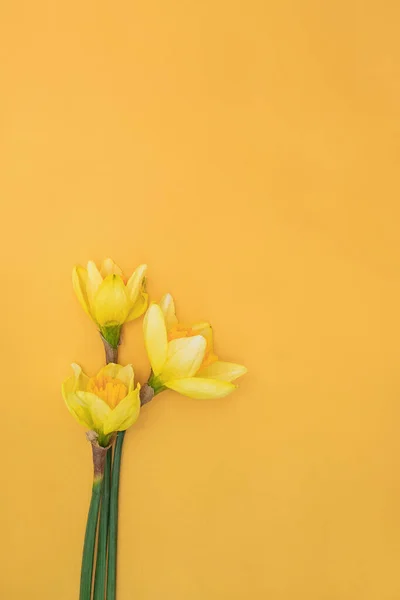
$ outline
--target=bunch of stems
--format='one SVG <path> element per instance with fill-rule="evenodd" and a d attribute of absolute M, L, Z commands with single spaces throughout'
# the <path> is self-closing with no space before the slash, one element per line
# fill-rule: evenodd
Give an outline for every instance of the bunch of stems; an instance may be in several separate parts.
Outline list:
<path fill-rule="evenodd" d="M 92 444 L 94 468 L 94 474 L 91 500 L 88 514 L 83 551 L 80 588 L 80 600 L 115 600 L 116 596 L 117 542 L 118 534 L 118 501 L 121 459 L 125 430 L 117 433 L 115 444 L 107 448 L 100 447 L 95 439 L 88 438 Z M 113 348 L 103 339 L 105 346 L 107 363 L 118 361 L 118 348 Z"/>
<path fill-rule="evenodd" d="M 89 432 L 87 436 L 92 445 L 94 472 L 91 501 L 87 521 L 82 560 L 80 590 L 80 600 L 116 600 L 116 594 L 118 519 L 118 506 L 121 460 L 125 431 L 119 431 L 109 446 L 105 448 L 99 445 L 97 441 L 97 435 L 93 432 Z M 101 335 L 105 347 L 106 363 L 118 363 L 118 341 L 114 347 Z M 145 384 L 140 389 L 140 401 L 142 406 L 151 400 L 155 394 L 151 385 Z"/>

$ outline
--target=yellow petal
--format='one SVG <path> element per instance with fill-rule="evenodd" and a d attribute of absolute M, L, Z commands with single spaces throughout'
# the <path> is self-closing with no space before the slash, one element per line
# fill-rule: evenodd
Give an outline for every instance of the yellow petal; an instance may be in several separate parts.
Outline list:
<path fill-rule="evenodd" d="M 93 300 L 93 311 L 96 322 L 101 326 L 108 324 L 123 324 L 127 317 L 129 310 L 129 303 L 124 283 L 121 276 L 113 274 L 106 277 L 100 286 Z"/>
<path fill-rule="evenodd" d="M 191 328 L 194 333 L 198 335 L 202 335 L 206 339 L 207 343 L 207 350 L 212 352 L 213 348 L 213 333 L 211 325 L 207 322 L 202 322 L 194 325 Z"/>
<path fill-rule="evenodd" d="M 135 270 L 129 279 L 126 285 L 128 295 L 132 303 L 135 302 L 139 295 L 140 291 L 142 291 L 144 279 L 147 271 L 147 264 L 142 264 Z"/>
<path fill-rule="evenodd" d="M 110 412 L 104 424 L 104 434 L 107 435 L 113 432 L 126 430 L 137 420 L 140 410 L 140 399 L 139 394 L 140 388 L 139 384 L 136 389 L 131 391 L 116 407 L 115 409 Z"/>
<path fill-rule="evenodd" d="M 100 273 L 96 265 L 93 261 L 89 261 L 87 265 L 87 272 L 88 276 L 87 283 L 87 292 L 88 296 L 89 304 L 91 304 L 94 297 L 103 280 L 103 278 Z"/>
<path fill-rule="evenodd" d="M 129 392 L 132 391 L 134 384 L 134 373 L 133 368 L 131 364 L 126 365 L 124 367 L 118 364 L 113 363 L 109 363 L 104 367 L 100 370 L 96 377 L 103 376 L 107 376 L 116 379 L 120 380 L 127 388 Z"/>
<path fill-rule="evenodd" d="M 72 392 L 66 394 L 63 388 L 63 396 L 67 407 L 70 412 L 78 422 L 81 425 L 89 429 L 94 429 L 94 424 L 92 418 L 90 409 L 85 402 L 80 399 L 77 394 Z"/>
<path fill-rule="evenodd" d="M 186 396 L 197 399 L 205 399 L 220 398 L 225 396 L 235 390 L 237 386 L 228 382 L 197 377 L 192 377 L 190 378 L 173 380 L 165 383 L 165 386 L 178 392 Z"/>
<path fill-rule="evenodd" d="M 107 258 L 103 260 L 100 272 L 103 278 L 111 274 L 116 274 L 121 276 L 123 275 L 122 271 L 118 265 L 110 258 Z"/>
<path fill-rule="evenodd" d="M 243 375 L 247 372 L 247 368 L 242 365 L 233 363 L 220 361 L 216 361 L 208 366 L 201 368 L 198 374 L 199 377 L 204 378 L 216 379 L 228 382 L 232 381 L 239 377 Z"/>
<path fill-rule="evenodd" d="M 167 293 L 162 298 L 160 302 L 160 307 L 163 312 L 167 329 L 169 331 L 173 326 L 177 324 L 178 320 L 176 316 L 175 304 L 173 298 L 171 294 Z"/>
<path fill-rule="evenodd" d="M 89 392 L 79 391 L 75 394 L 90 413 L 92 423 L 91 429 L 101 434 L 104 433 L 104 425 L 111 411 L 110 407 L 103 400 L 93 393 Z"/>
<path fill-rule="evenodd" d="M 148 294 L 144 292 L 140 292 L 139 295 L 131 308 L 126 321 L 128 322 L 133 320 L 141 316 L 146 311 L 148 303 Z"/>
<path fill-rule="evenodd" d="M 167 342 L 167 332 L 163 314 L 160 307 L 156 304 L 152 304 L 147 311 L 143 322 L 145 346 L 153 372 L 157 376 L 161 371 L 167 358 L 168 343 Z"/>
<path fill-rule="evenodd" d="M 160 381 L 166 381 L 181 378 L 189 378 L 196 374 L 203 360 L 206 347 L 206 340 L 201 336 L 191 336 L 193 337 L 180 338 L 170 341 L 168 345 L 168 350 L 167 359 L 160 375 Z"/>
<path fill-rule="evenodd" d="M 75 266 L 73 270 L 72 277 L 73 288 L 78 299 L 81 305 L 87 314 L 91 317 L 89 302 L 87 292 L 87 284 L 88 278 L 87 271 L 83 267 L 79 266 Z"/>
<path fill-rule="evenodd" d="M 62 387 L 62 391 L 64 398 L 68 394 L 80 390 L 86 390 L 87 384 L 89 379 L 83 372 L 80 366 L 75 363 L 71 365 L 73 371 L 73 375 L 68 378 L 63 382 Z"/>

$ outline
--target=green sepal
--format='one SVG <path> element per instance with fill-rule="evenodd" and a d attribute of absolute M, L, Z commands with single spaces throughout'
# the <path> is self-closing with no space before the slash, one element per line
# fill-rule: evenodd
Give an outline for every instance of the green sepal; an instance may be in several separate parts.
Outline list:
<path fill-rule="evenodd" d="M 100 328 L 100 333 L 112 348 L 117 349 L 120 341 L 121 329 L 122 325 L 107 325 L 109 326 L 104 326 Z"/>
<path fill-rule="evenodd" d="M 112 433 L 106 435 L 100 431 L 96 432 L 98 436 L 97 441 L 98 445 L 104 448 L 106 448 L 110 445 L 111 439 L 113 435 Z"/>
<path fill-rule="evenodd" d="M 148 385 L 153 388 L 154 392 L 154 396 L 161 392 L 167 389 L 159 380 L 156 376 L 152 373 L 149 378 L 147 385 Z"/>

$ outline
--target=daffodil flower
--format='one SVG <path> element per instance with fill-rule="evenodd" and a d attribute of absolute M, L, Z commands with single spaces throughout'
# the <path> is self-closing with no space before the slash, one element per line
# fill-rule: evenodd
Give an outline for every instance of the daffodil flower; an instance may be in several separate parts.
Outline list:
<path fill-rule="evenodd" d="M 62 393 L 68 409 L 78 422 L 85 427 L 97 433 L 99 445 L 104 446 L 108 444 L 112 433 L 128 429 L 138 419 L 140 408 L 140 383 L 134 388 L 134 373 L 131 364 L 124 367 L 117 364 L 111 363 L 101 369 L 96 376 L 89 378 L 77 364 L 72 364 L 73 375 L 64 381 L 62 385 Z"/>
<path fill-rule="evenodd" d="M 179 323 L 176 316 L 173 298 L 170 294 L 166 294 L 159 304 L 152 304 L 145 315 L 144 324 L 144 335 L 146 348 L 152 368 L 152 374 L 148 382 L 157 394 L 167 387 L 189 397 L 201 399 L 224 397 L 238 387 L 231 382 L 248 371 L 244 366 L 233 363 L 220 361 L 213 351 L 213 340 L 212 329 L 209 323 L 203 322 L 188 327 Z"/>
<path fill-rule="evenodd" d="M 145 277 L 147 266 L 142 264 L 135 270 L 127 281 L 121 270 L 111 258 L 104 259 L 100 271 L 93 261 L 89 261 L 86 269 L 80 266 L 74 266 L 72 278 L 74 290 L 84 310 L 98 326 L 103 336 L 113 347 L 117 347 L 119 340 L 121 327 L 123 323 L 136 319 L 145 312 L 148 302 L 148 295 L 145 290 Z"/>

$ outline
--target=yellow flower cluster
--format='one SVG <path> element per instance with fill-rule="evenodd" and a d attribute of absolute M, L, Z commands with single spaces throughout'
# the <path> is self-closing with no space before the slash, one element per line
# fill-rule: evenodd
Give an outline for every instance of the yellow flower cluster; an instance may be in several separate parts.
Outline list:
<path fill-rule="evenodd" d="M 220 360 L 214 352 L 212 328 L 209 323 L 203 322 L 188 326 L 179 323 L 176 314 L 174 300 L 170 294 L 164 295 L 159 304 L 152 303 L 148 309 L 148 297 L 145 284 L 147 265 L 141 265 L 133 273 L 129 279 L 125 278 L 120 268 L 110 259 L 105 259 L 100 269 L 90 260 L 86 269 L 77 265 L 73 271 L 73 286 L 78 299 L 85 311 L 96 324 L 107 344 L 114 348 L 118 347 L 122 324 L 139 317 L 147 310 L 143 323 L 145 344 L 152 371 L 147 384 L 156 395 L 168 388 L 190 397 L 199 399 L 220 398 L 227 395 L 237 387 L 232 382 L 247 371 L 242 365 Z M 94 377 L 87 377 L 78 365 L 72 364 L 73 374 L 63 383 L 62 392 L 69 411 L 81 425 L 96 432 L 99 445 L 107 445 L 112 434 L 118 431 L 124 431 L 136 421 L 139 415 L 141 402 L 140 394 L 141 384 L 135 385 L 132 365 L 122 366 L 111 362 Z"/>

